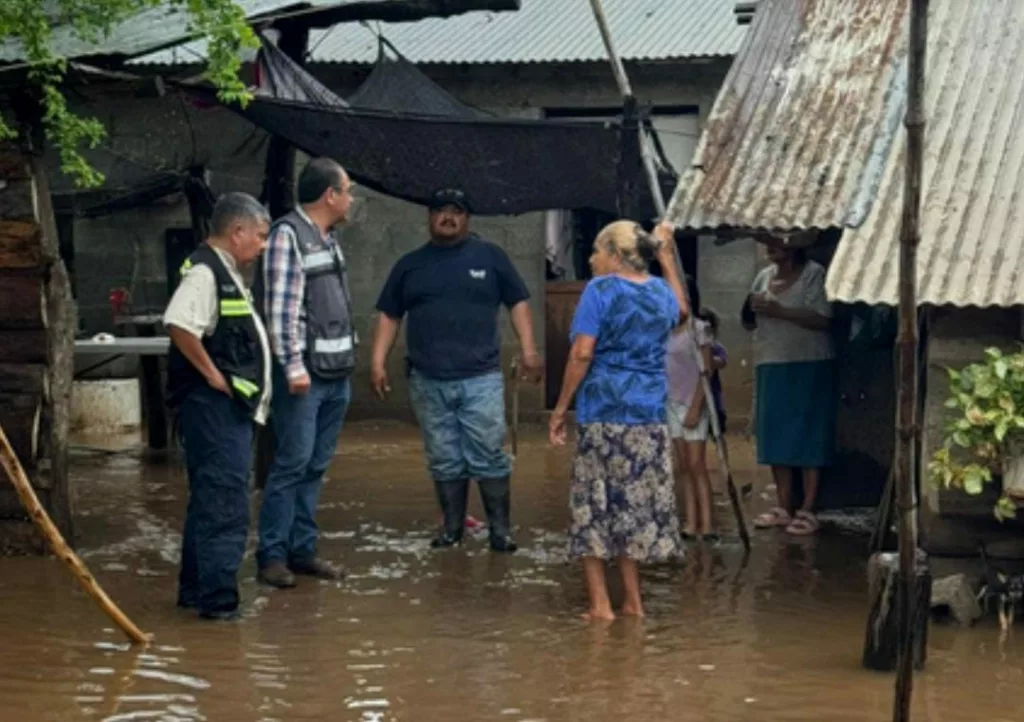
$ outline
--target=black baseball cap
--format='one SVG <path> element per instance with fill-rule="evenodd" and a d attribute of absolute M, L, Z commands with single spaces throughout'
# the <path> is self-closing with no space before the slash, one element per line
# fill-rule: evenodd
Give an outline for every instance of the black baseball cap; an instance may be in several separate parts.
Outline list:
<path fill-rule="evenodd" d="M 442 188 L 435 191 L 432 195 L 428 206 L 431 211 L 435 211 L 448 206 L 456 207 L 466 213 L 470 213 L 471 209 L 466 195 L 461 189 L 455 188 Z"/>

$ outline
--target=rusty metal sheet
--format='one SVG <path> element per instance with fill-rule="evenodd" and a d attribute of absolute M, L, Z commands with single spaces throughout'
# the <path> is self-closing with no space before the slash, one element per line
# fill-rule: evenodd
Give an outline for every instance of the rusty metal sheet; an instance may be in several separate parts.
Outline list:
<path fill-rule="evenodd" d="M 868 213 L 900 124 L 905 82 L 907 3 L 870 0 L 762 0 L 749 32 L 711 112 L 690 168 L 684 174 L 671 203 L 669 215 L 678 225 L 692 229 L 790 230 L 860 225 Z"/>
<path fill-rule="evenodd" d="M 965 2 L 961 0 L 931 0 L 926 61 L 926 121 L 920 246 L 918 252 L 918 291 L 921 304 L 967 306 L 1011 306 L 1024 304 L 1024 87 L 1019 74 L 1024 65 L 1024 1 L 992 0 Z M 871 212 L 859 227 L 845 232 L 828 274 L 826 291 L 837 301 L 895 304 L 897 300 L 898 243 L 901 218 L 904 146 L 903 133 L 889 158 Z"/>

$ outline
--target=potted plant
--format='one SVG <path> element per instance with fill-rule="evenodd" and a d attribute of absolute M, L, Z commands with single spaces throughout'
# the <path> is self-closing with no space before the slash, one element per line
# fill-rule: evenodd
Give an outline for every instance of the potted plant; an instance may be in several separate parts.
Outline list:
<path fill-rule="evenodd" d="M 944 406 L 952 412 L 941 447 L 929 462 L 929 473 L 934 483 L 950 488 L 959 488 L 975 496 L 998 474 L 1002 477 L 1002 494 L 994 509 L 995 517 L 1001 521 L 1015 516 L 1018 502 L 1024 502 L 1024 350 L 1009 355 L 996 348 L 988 348 L 983 362 L 972 364 L 960 370 L 949 369 L 951 395 Z"/>

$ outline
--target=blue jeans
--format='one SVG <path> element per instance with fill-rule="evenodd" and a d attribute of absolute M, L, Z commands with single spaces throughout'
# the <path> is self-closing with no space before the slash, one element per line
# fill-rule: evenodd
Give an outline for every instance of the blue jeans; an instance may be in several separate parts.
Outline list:
<path fill-rule="evenodd" d="M 271 418 L 275 439 L 275 449 L 265 486 L 259 518 L 259 542 L 257 552 L 257 563 L 261 569 L 272 561 L 308 560 L 315 557 L 318 532 L 315 515 L 324 475 L 335 453 L 339 436 L 350 401 L 350 383 L 348 379 L 327 381 L 311 375 L 311 388 L 306 395 L 291 395 L 282 369 L 275 364 Z"/>
<path fill-rule="evenodd" d="M 243 408 L 229 397 L 203 385 L 191 392 L 183 401 L 177 417 L 180 438 L 185 454 L 189 483 L 189 498 L 183 534 L 178 603 L 184 606 L 195 606 L 202 612 L 231 612 L 238 606 L 237 572 L 244 555 L 249 521 L 249 482 L 252 459 L 253 424 Z"/>
<path fill-rule="evenodd" d="M 422 431 L 430 476 L 436 482 L 448 482 L 463 479 L 500 479 L 510 475 L 510 462 L 503 448 L 506 432 L 505 408 L 503 378 L 500 371 L 460 380 L 435 380 L 413 371 L 410 378 L 410 399 Z"/>

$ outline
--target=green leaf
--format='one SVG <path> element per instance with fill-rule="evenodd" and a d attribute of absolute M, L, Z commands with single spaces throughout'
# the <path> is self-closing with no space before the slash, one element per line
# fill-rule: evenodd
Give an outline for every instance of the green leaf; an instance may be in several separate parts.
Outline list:
<path fill-rule="evenodd" d="M 963 448 L 968 448 L 970 445 L 970 441 L 967 435 L 962 431 L 955 431 L 951 437 L 953 442 L 957 445 Z"/>
<path fill-rule="evenodd" d="M 994 508 L 994 515 L 1001 522 L 1016 517 L 1017 509 L 1016 505 L 1008 496 L 1003 495 L 998 500 Z"/>
<path fill-rule="evenodd" d="M 0 44 L 11 44 L 24 50 L 29 80 L 39 91 L 43 125 L 47 139 L 57 151 L 63 171 L 82 187 L 95 187 L 103 182 L 104 176 L 94 169 L 82 153 L 86 149 L 94 148 L 105 138 L 105 130 L 97 119 L 79 116 L 69 109 L 62 88 L 67 65 L 66 59 L 53 54 L 50 44 L 53 28 L 62 25 L 69 26 L 78 39 L 95 46 L 101 56 L 104 40 L 115 25 L 145 10 L 162 4 L 172 7 L 183 7 L 188 11 L 194 33 L 208 40 L 209 51 L 206 75 L 218 89 L 222 100 L 246 104 L 252 96 L 237 74 L 241 66 L 238 50 L 258 47 L 258 39 L 246 21 L 244 11 L 232 0 L 0 0 Z M 0 108 L 0 140 L 17 137 L 13 127 Z"/>
<path fill-rule="evenodd" d="M 994 364 L 994 372 L 998 379 L 1005 379 L 1009 368 L 1007 360 L 1003 358 L 998 358 Z"/>
<path fill-rule="evenodd" d="M 995 427 L 994 434 L 997 441 L 1001 443 L 1005 438 L 1009 430 L 1007 421 L 1001 420 Z"/>
<path fill-rule="evenodd" d="M 1001 359 L 1003 355 L 1002 351 L 996 347 L 990 347 L 985 350 L 985 354 L 989 359 L 996 360 Z"/>
<path fill-rule="evenodd" d="M 963 485 L 965 492 L 971 495 L 978 495 L 982 493 L 984 485 L 983 478 L 979 467 L 972 465 L 966 468 L 964 472 Z"/>

